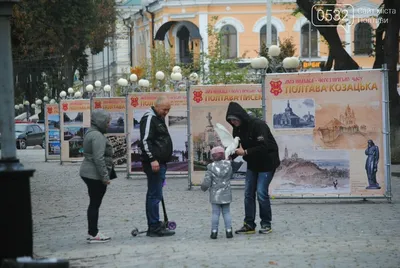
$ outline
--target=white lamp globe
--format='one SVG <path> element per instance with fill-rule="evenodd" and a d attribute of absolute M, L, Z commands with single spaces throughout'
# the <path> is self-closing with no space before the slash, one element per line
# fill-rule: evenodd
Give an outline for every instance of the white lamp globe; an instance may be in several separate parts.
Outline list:
<path fill-rule="evenodd" d="M 135 82 L 139 79 L 138 78 L 136 74 L 131 74 L 129 78 L 129 79 L 131 82 Z"/>
<path fill-rule="evenodd" d="M 148 80 L 143 80 L 142 85 L 143 87 L 148 88 L 149 88 L 150 84 Z"/>
<path fill-rule="evenodd" d="M 46 95 L 43 99 L 44 102 L 48 102 L 49 100 L 49 99 Z"/>
<path fill-rule="evenodd" d="M 33 102 L 33 104 L 31 104 L 31 108 L 34 109 L 36 108 L 36 106 Z"/>
<path fill-rule="evenodd" d="M 189 75 L 189 80 L 192 81 L 197 81 L 198 79 L 198 74 L 194 72 Z"/>
<path fill-rule="evenodd" d="M 60 94 L 61 99 L 62 98 L 66 97 L 67 93 L 65 91 L 61 91 Z"/>
<path fill-rule="evenodd" d="M 68 94 L 70 94 L 74 93 L 74 89 L 70 87 L 69 89 L 68 87 Z"/>
<path fill-rule="evenodd" d="M 143 87 L 144 83 L 144 79 L 140 79 L 138 82 L 138 86 Z"/>
<path fill-rule="evenodd" d="M 42 104 L 42 100 L 38 99 L 35 101 L 36 106 L 37 105 L 41 105 Z"/>
<path fill-rule="evenodd" d="M 117 84 L 120 86 L 122 86 L 123 82 L 123 78 L 119 78 L 117 81 Z"/>
<path fill-rule="evenodd" d="M 271 45 L 268 50 L 268 54 L 272 57 L 276 57 L 279 56 L 279 55 L 281 51 L 280 47 L 276 45 Z"/>
<path fill-rule="evenodd" d="M 300 62 L 300 60 L 296 57 L 292 56 L 294 57 L 291 57 L 292 63 L 293 63 L 293 67 L 291 68 L 297 68 L 299 66 Z"/>
<path fill-rule="evenodd" d="M 182 74 L 180 73 L 172 73 L 171 75 L 171 79 L 174 81 L 178 81 L 182 80 Z"/>
<path fill-rule="evenodd" d="M 160 81 L 163 80 L 164 80 L 165 76 L 165 75 L 162 71 L 158 71 L 155 76 L 156 76 L 156 79 Z"/>
<path fill-rule="evenodd" d="M 23 109 L 24 108 L 24 104 L 20 104 L 18 105 L 20 109 Z"/>
<path fill-rule="evenodd" d="M 28 107 L 30 103 L 28 102 L 30 101 L 26 101 L 25 100 L 24 105 L 28 105 Z"/>
<path fill-rule="evenodd" d="M 106 92 L 110 92 L 111 90 L 111 86 L 109 85 L 105 85 L 104 88 L 105 93 Z"/>
<path fill-rule="evenodd" d="M 87 92 L 92 92 L 93 90 L 93 85 L 89 84 L 90 85 L 87 85 L 85 89 L 86 89 Z"/>
<path fill-rule="evenodd" d="M 251 62 L 251 67 L 255 69 L 263 69 L 267 68 L 269 63 L 267 59 L 264 57 L 258 57 L 254 59 Z"/>
<path fill-rule="evenodd" d="M 290 57 L 286 57 L 282 62 L 283 66 L 285 69 L 292 68 L 293 68 L 292 65 L 291 59 Z"/>
<path fill-rule="evenodd" d="M 127 86 L 128 84 L 128 80 L 127 79 L 123 79 L 123 86 Z"/>
<path fill-rule="evenodd" d="M 16 104 L 14 107 L 16 111 L 17 110 L 19 109 L 19 105 Z"/>
<path fill-rule="evenodd" d="M 172 70 L 173 73 L 181 73 L 181 67 L 179 66 L 174 66 Z"/>
<path fill-rule="evenodd" d="M 80 98 L 82 95 L 80 91 L 76 91 L 78 92 L 75 92 L 74 97 L 76 98 Z"/>
<path fill-rule="evenodd" d="M 102 84 L 101 81 L 97 80 L 96 82 L 95 80 L 95 86 L 97 87 L 101 87 Z"/>
<path fill-rule="evenodd" d="M 56 103 L 55 99 L 51 99 L 50 102 L 50 104 L 55 104 Z"/>

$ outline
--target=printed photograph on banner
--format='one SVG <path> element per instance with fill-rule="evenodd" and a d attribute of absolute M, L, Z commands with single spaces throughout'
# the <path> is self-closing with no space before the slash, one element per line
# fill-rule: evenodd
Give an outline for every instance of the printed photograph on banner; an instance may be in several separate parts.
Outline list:
<path fill-rule="evenodd" d="M 107 130 L 107 133 L 111 134 L 124 133 L 125 129 L 125 113 L 123 112 L 114 112 L 112 111 L 110 112 L 111 118 L 110 124 Z"/>
<path fill-rule="evenodd" d="M 314 99 L 308 98 L 302 99 L 276 99 L 272 100 L 273 126 L 276 129 L 282 129 L 305 128 L 315 128 L 315 103 Z"/>
<path fill-rule="evenodd" d="M 194 171 L 205 171 L 208 164 L 212 162 L 211 153 L 211 149 L 216 146 L 220 146 L 224 147 L 219 136 L 215 130 L 216 123 L 220 123 L 232 134 L 232 127 L 226 120 L 227 105 L 226 107 L 192 107 L 192 116 L 194 124 L 192 124 L 193 136 L 193 157 L 194 165 L 193 167 Z M 244 179 L 247 166 L 247 164 L 242 157 L 238 157 L 232 162 L 232 166 L 234 174 L 234 179 Z M 245 108 L 245 109 L 249 115 L 262 119 L 262 108 Z"/>
<path fill-rule="evenodd" d="M 75 140 L 79 138 L 82 139 L 83 139 L 85 132 L 86 134 L 87 128 L 81 127 L 64 127 L 64 141 L 68 141 L 74 138 L 75 138 Z"/>
<path fill-rule="evenodd" d="M 74 125 L 72 124 L 82 125 L 84 121 L 84 113 L 82 112 L 65 112 L 64 115 L 64 125 Z"/>
<path fill-rule="evenodd" d="M 72 158 L 79 158 L 83 157 L 83 138 L 76 136 L 69 140 L 68 139 L 69 153 L 69 157 Z"/>
<path fill-rule="evenodd" d="M 52 129 L 48 130 L 48 135 L 49 141 L 59 141 L 60 139 L 60 131 L 56 129 L 57 130 L 53 130 Z"/>
<path fill-rule="evenodd" d="M 48 144 L 48 154 L 51 155 L 60 155 L 61 148 L 60 143 L 60 141 L 50 141 Z"/>
<path fill-rule="evenodd" d="M 380 101 L 373 101 L 371 102 L 334 103 L 326 102 L 318 103 L 316 111 L 317 123 L 313 132 L 314 136 L 314 141 L 317 148 L 328 149 L 365 149 L 365 145 L 369 139 L 373 140 L 379 145 L 381 141 L 382 112 Z"/>
<path fill-rule="evenodd" d="M 186 128 L 188 122 L 187 117 L 187 112 L 183 110 L 177 110 L 175 111 L 171 111 L 168 115 L 168 126 L 173 127 L 184 127 Z"/>
<path fill-rule="evenodd" d="M 59 129 L 60 127 L 60 117 L 57 113 L 56 115 L 48 115 L 48 128 L 51 129 Z"/>
<path fill-rule="evenodd" d="M 110 134 L 112 135 L 107 135 L 107 137 L 113 148 L 113 164 L 117 166 L 122 165 L 127 163 L 127 146 L 125 136 L 119 135 L 121 136 L 114 135 Z"/>
<path fill-rule="evenodd" d="M 276 171 L 274 179 L 271 184 L 273 194 L 311 194 L 332 193 L 336 194 L 350 193 L 350 157 L 348 151 L 342 150 L 314 150 L 313 145 L 313 139 L 312 135 L 281 135 L 275 136 L 279 149 L 279 155 L 281 160 L 281 164 Z"/>
<path fill-rule="evenodd" d="M 135 109 L 133 113 L 133 127 L 134 129 L 138 129 L 139 131 L 140 127 L 140 121 L 146 111 L 148 111 L 148 107 L 147 109 Z"/>

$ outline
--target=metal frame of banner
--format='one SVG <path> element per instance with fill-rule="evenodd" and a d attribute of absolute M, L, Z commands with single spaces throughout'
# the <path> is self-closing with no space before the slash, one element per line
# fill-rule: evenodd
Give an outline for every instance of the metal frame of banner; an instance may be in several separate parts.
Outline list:
<path fill-rule="evenodd" d="M 130 179 L 131 178 L 130 169 L 131 166 L 130 161 L 131 160 L 129 155 L 130 153 L 130 132 L 128 123 L 129 121 L 128 107 L 129 101 L 128 102 L 129 96 L 129 94 L 126 94 L 125 97 L 125 131 L 126 149 L 126 170 L 127 176 L 126 174 L 126 179 Z"/>
<path fill-rule="evenodd" d="M 187 98 L 187 137 L 188 147 L 187 151 L 188 155 L 187 157 L 188 167 L 188 175 L 187 173 L 188 179 L 188 190 L 191 190 L 192 188 L 192 177 L 191 179 L 192 172 L 192 168 L 191 164 L 192 160 L 192 152 L 191 147 L 192 149 L 191 142 L 191 125 L 190 114 L 191 116 L 190 109 L 190 95 L 191 85 L 189 81 L 187 81 L 186 100 Z"/>
<path fill-rule="evenodd" d="M 386 64 L 384 64 L 381 69 L 382 75 L 382 107 L 383 129 L 382 129 L 384 149 L 384 174 L 386 191 L 384 195 L 362 195 L 340 194 L 323 194 L 319 195 L 311 194 L 287 195 L 276 195 L 278 196 L 271 195 L 271 199 L 363 199 L 364 201 L 368 199 L 386 199 L 390 203 L 392 198 L 391 185 L 391 164 L 390 141 L 390 128 L 389 105 L 389 95 L 388 74 L 388 70 Z M 365 69 L 361 70 L 356 70 L 334 71 L 336 73 L 365 72 L 377 69 Z M 266 108 L 266 94 L 263 92 L 262 98 L 262 106 Z M 281 76 L 292 75 L 294 73 L 282 73 Z M 320 71 L 312 71 L 306 73 L 323 73 Z M 265 79 L 269 76 L 277 75 L 274 73 L 272 74 L 266 74 Z M 265 91 L 265 80 L 263 83 L 264 87 L 262 90 Z M 297 75 L 304 74 L 302 73 L 297 73 Z"/>

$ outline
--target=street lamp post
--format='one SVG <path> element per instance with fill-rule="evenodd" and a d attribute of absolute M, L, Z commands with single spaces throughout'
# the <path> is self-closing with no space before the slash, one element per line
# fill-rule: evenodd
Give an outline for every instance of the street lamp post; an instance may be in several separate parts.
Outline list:
<path fill-rule="evenodd" d="M 266 98 L 265 87 L 265 83 L 266 69 L 268 68 L 269 64 L 268 60 L 264 57 L 260 57 L 253 59 L 251 62 L 251 66 L 253 69 L 260 70 L 261 72 L 261 84 L 262 90 L 261 88 L 262 94 L 262 109 L 263 119 L 265 122 L 266 118 L 266 111 L 265 102 Z"/>
<path fill-rule="evenodd" d="M 0 210 L 2 214 L 0 222 L 0 230 L 4 230 L 0 240 L 0 264 L 5 259 L 23 256 L 32 256 L 33 252 L 32 221 L 32 217 L 30 187 L 30 178 L 36 170 L 25 169 L 16 156 L 15 124 L 14 121 L 15 114 L 12 108 L 15 108 L 14 103 L 13 65 L 12 61 L 11 34 L 10 19 L 12 15 L 12 7 L 19 0 L 0 0 L 0 90 L 2 94 L 0 101 L 0 117 L 1 141 L 0 180 L 1 184 L 0 191 Z"/>

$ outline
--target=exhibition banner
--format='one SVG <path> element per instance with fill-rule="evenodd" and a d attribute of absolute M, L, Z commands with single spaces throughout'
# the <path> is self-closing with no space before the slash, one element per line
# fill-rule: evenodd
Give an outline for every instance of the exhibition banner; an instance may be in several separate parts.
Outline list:
<path fill-rule="evenodd" d="M 247 85 L 204 85 L 192 86 L 190 90 L 190 122 L 191 144 L 191 185 L 200 185 L 203 180 L 207 166 L 211 161 L 211 149 L 216 146 L 223 146 L 218 135 L 215 130 L 216 123 L 222 124 L 232 134 L 232 127 L 226 120 L 226 114 L 229 103 L 232 101 L 239 103 L 250 115 L 262 119 L 262 106 L 261 85 L 253 84 Z M 239 155 L 232 163 L 234 174 L 232 184 L 244 184 L 245 173 L 247 168 L 247 163 Z"/>
<path fill-rule="evenodd" d="M 129 170 L 130 174 L 143 174 L 142 164 L 140 160 L 141 150 L 139 146 L 140 140 L 140 121 L 144 113 L 151 108 L 158 97 L 162 95 L 167 96 L 171 104 L 171 109 L 166 118 L 165 119 L 173 144 L 173 154 L 171 162 L 167 163 L 167 173 L 181 173 L 187 174 L 188 170 L 188 153 L 187 149 L 188 145 L 187 140 L 187 109 L 186 92 L 167 92 L 163 93 L 157 92 L 139 92 L 137 93 L 133 93 L 128 96 L 128 107 L 127 111 L 128 121 L 128 150 L 131 154 L 128 154 L 128 162 L 130 166 Z"/>
<path fill-rule="evenodd" d="M 60 129 L 61 151 L 61 162 L 83 161 L 83 139 L 84 135 L 87 131 L 90 126 L 90 100 L 85 100 L 82 99 L 78 100 L 62 100 L 60 103 Z"/>
<path fill-rule="evenodd" d="M 278 144 L 281 163 L 276 172 L 270 188 L 273 196 L 287 196 L 302 195 L 303 197 L 312 196 L 371 196 L 384 195 L 386 186 L 385 173 L 385 161 L 389 161 L 385 156 L 386 150 L 383 123 L 386 119 L 383 101 L 383 74 L 381 70 L 356 71 L 276 74 L 266 75 L 266 105 L 267 121 Z"/>
<path fill-rule="evenodd" d="M 111 114 L 111 121 L 107 131 L 106 135 L 111 144 L 113 148 L 113 161 L 115 166 L 118 167 L 125 166 L 127 163 L 127 155 L 126 134 L 125 130 L 126 112 L 126 98 L 94 98 L 92 108 L 93 110 L 98 109 L 103 109 Z"/>
<path fill-rule="evenodd" d="M 61 147 L 60 140 L 60 123 L 59 104 L 46 104 L 45 109 L 45 141 L 46 145 L 45 150 L 45 154 L 46 160 L 59 160 L 60 158 Z"/>

